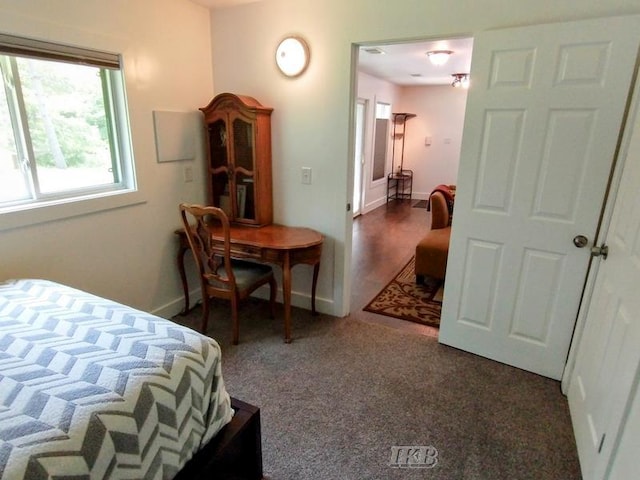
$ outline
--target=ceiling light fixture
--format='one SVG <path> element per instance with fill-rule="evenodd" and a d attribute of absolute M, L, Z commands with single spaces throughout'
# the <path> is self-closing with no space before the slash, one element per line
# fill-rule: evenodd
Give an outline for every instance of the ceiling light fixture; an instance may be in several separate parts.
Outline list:
<path fill-rule="evenodd" d="M 455 78 L 454 79 L 452 83 L 452 86 L 457 88 L 461 87 L 467 89 L 469 88 L 470 81 L 468 73 L 456 73 L 451 75 Z"/>
<path fill-rule="evenodd" d="M 433 50 L 435 51 L 430 51 L 426 53 L 426 54 L 433 65 L 438 66 L 444 65 L 448 60 L 450 55 L 455 52 L 448 50 Z"/>

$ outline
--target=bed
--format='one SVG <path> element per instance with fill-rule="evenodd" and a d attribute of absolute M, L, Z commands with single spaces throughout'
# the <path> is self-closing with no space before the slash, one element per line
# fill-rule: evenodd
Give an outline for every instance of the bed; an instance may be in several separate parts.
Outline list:
<path fill-rule="evenodd" d="M 225 459 L 227 448 L 251 450 L 240 453 L 260 456 L 258 409 L 235 399 L 236 416 L 221 374 L 220 348 L 214 340 L 172 322 L 67 286 L 44 280 L 20 279 L 0 283 L 0 479 L 77 478 L 150 479 L 196 478 L 203 468 L 215 471 L 219 457 Z M 238 430 L 245 430 L 248 423 L 252 428 L 240 446 L 236 443 Z"/>

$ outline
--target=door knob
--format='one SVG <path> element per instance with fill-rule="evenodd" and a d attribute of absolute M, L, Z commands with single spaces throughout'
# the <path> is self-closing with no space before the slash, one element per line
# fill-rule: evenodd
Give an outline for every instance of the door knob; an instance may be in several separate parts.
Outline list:
<path fill-rule="evenodd" d="M 588 239 L 586 236 L 582 235 L 578 235 L 573 238 L 573 242 L 574 244 L 577 248 L 581 248 L 585 247 L 588 243 Z"/>
<path fill-rule="evenodd" d="M 609 247 L 605 244 L 604 243 L 599 247 L 595 246 L 591 248 L 591 254 L 593 257 L 597 257 L 602 256 L 603 260 L 606 260 L 608 256 L 609 251 Z"/>

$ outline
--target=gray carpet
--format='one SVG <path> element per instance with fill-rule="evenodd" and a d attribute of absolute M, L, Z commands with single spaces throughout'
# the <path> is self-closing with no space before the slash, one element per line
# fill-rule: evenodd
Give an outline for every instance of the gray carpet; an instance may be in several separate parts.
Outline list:
<path fill-rule="evenodd" d="M 230 394 L 261 408 L 264 473 L 271 480 L 452 479 L 548 479 L 568 480 L 581 478 L 566 400 L 557 382 L 438 344 L 435 339 L 363 322 L 353 318 L 313 317 L 307 310 L 293 309 L 293 344 L 283 344 L 281 319 L 268 319 L 268 306 L 263 301 L 251 299 L 241 306 L 240 345 L 230 346 L 230 324 L 227 304 L 214 302 L 209 332 L 223 347 L 223 374 Z M 430 468 L 390 468 L 391 446 L 434 446 L 438 453 L 436 467 Z M 200 309 L 196 308 L 188 317 L 175 317 L 178 322 L 195 326 L 199 321 Z"/>

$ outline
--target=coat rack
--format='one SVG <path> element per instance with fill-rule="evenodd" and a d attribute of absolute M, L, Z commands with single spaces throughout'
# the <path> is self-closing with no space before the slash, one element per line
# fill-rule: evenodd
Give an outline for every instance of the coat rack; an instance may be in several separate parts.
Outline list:
<path fill-rule="evenodd" d="M 417 115 L 410 113 L 392 113 L 393 122 L 392 147 L 392 160 L 391 171 L 387 177 L 387 203 L 391 200 L 402 200 L 406 199 L 411 200 L 412 194 L 412 187 L 413 171 L 408 169 L 404 169 L 404 148 L 406 132 L 406 122 Z"/>

